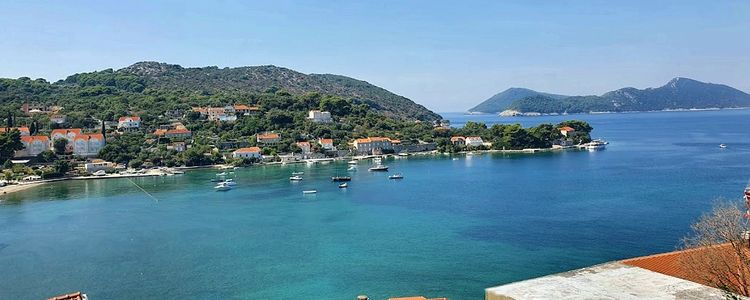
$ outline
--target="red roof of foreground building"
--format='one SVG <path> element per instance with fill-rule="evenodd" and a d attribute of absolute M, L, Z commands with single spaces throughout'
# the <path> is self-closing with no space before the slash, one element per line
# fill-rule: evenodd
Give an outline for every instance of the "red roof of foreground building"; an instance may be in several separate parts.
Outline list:
<path fill-rule="evenodd" d="M 139 121 L 141 120 L 140 117 L 136 116 L 123 116 L 125 117 L 121 117 L 117 120 L 120 122 L 124 122 L 128 120 L 129 119 L 133 121 Z"/>
<path fill-rule="evenodd" d="M 45 136 L 23 136 L 22 135 L 21 140 L 28 143 L 34 141 L 50 142 L 49 141 L 49 137 Z"/>
<path fill-rule="evenodd" d="M 575 131 L 575 129 L 571 127 L 567 126 L 563 126 L 565 127 L 561 127 L 560 130 L 563 131 L 570 132 Z"/>
<path fill-rule="evenodd" d="M 711 257 L 727 255 L 726 261 L 732 261 L 732 256 L 737 256 L 729 243 L 715 246 L 670 252 L 622 260 L 623 264 L 634 266 L 663 274 L 691 281 L 712 287 L 711 278 L 716 278 L 708 273 L 696 274 L 695 270 L 686 268 L 684 264 L 689 255 L 696 254 L 700 255 L 701 251 L 706 252 L 711 251 Z M 731 268 L 737 270 L 738 267 Z"/>
<path fill-rule="evenodd" d="M 81 300 L 85 299 L 83 294 L 80 292 L 74 292 L 76 293 L 72 293 L 48 298 L 48 300 Z"/>

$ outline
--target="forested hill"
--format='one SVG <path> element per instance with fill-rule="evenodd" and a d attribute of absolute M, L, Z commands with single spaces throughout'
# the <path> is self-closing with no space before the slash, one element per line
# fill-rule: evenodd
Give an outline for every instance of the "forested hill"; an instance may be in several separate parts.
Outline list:
<path fill-rule="evenodd" d="M 208 67 L 194 68 L 184 68 L 178 65 L 153 62 L 140 62 L 116 71 L 111 69 L 72 75 L 65 79 L 52 84 L 42 79 L 32 80 L 28 78 L 10 79 L 0 79 L 0 104 L 3 109 L 16 109 L 26 102 L 64 106 L 68 112 L 77 109 L 111 111 L 106 115 L 147 111 L 152 114 L 171 109 L 184 109 L 194 105 L 221 105 L 235 102 L 253 104 L 258 95 L 278 92 L 299 95 L 313 93 L 340 97 L 355 104 L 359 103 L 366 104 L 376 112 L 387 116 L 408 120 L 433 120 L 440 119 L 439 115 L 408 99 L 366 82 L 343 76 L 324 74 L 305 74 L 288 69 L 274 66 L 264 66 L 229 68 Z"/>
<path fill-rule="evenodd" d="M 509 114 L 516 112 L 520 113 L 531 114 L 610 112 L 647 111 L 689 109 L 732 108 L 750 107 L 750 95 L 744 92 L 726 85 L 707 83 L 687 78 L 677 77 L 660 87 L 654 88 L 638 89 L 630 87 L 620 89 L 606 93 L 600 96 L 581 96 L 563 97 L 538 94 L 527 96 L 513 100 L 504 110 Z"/>
<path fill-rule="evenodd" d="M 528 97 L 541 96 L 545 96 L 554 99 L 560 99 L 568 97 L 568 96 L 545 93 L 523 88 L 509 88 L 509 89 L 494 95 L 476 106 L 470 109 L 469 112 L 484 113 L 497 113 L 506 110 L 514 101 Z"/>
<path fill-rule="evenodd" d="M 153 62 L 140 62 L 117 71 L 123 73 L 132 74 L 144 79 L 147 87 L 151 88 L 199 91 L 213 93 L 230 91 L 245 92 L 263 92 L 272 89 L 283 90 L 293 94 L 301 94 L 311 92 L 334 95 L 367 104 L 374 109 L 386 115 L 409 119 L 433 120 L 440 119 L 439 115 L 405 97 L 394 94 L 384 89 L 363 81 L 344 76 L 327 74 L 305 74 L 282 67 L 270 66 L 260 66 L 229 68 L 208 67 L 194 68 L 184 68 L 178 65 Z"/>

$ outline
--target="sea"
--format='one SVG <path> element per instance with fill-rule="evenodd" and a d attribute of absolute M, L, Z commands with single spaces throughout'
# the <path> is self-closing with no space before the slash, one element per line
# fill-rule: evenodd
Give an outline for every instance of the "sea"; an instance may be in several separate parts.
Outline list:
<path fill-rule="evenodd" d="M 232 176 L 238 184 L 232 191 L 215 192 L 211 180 L 218 170 L 194 170 L 178 176 L 59 182 L 0 197 L 0 299 L 38 299 L 81 290 L 92 299 L 353 299 L 362 294 L 374 299 L 419 295 L 457 299 L 483 299 L 485 288 L 610 261 L 679 249 L 692 224 L 717 201 L 739 201 L 750 176 L 750 110 L 628 113 L 506 118 L 493 115 L 442 114 L 456 127 L 472 121 L 530 126 L 570 119 L 587 120 L 593 127 L 592 136 L 610 141 L 606 150 L 527 154 L 421 155 L 383 160 L 391 172 L 367 172 L 373 162 L 363 161 L 351 172 L 345 162 L 309 165 L 261 166 L 234 170 Z M 340 189 L 330 176 L 353 176 L 348 188 Z M 301 182 L 289 181 L 292 172 L 305 172 Z M 396 172 L 405 176 L 400 181 L 387 178 Z M 317 194 L 302 194 L 314 189 Z"/>

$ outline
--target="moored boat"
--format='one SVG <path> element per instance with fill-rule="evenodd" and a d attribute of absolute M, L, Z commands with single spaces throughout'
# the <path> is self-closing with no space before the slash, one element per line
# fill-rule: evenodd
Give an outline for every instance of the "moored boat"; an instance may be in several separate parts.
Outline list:
<path fill-rule="evenodd" d="M 388 166 L 382 165 L 383 164 L 379 164 L 375 166 L 368 169 L 370 171 L 388 171 Z"/>
<path fill-rule="evenodd" d="M 220 182 L 222 183 L 219 183 L 213 188 L 217 191 L 227 191 L 232 189 L 232 186 L 231 186 L 225 182 Z"/>
<path fill-rule="evenodd" d="M 394 174 L 389 176 L 388 178 L 391 179 L 402 179 L 404 178 L 402 174 L 398 173 L 400 174 Z"/>
<path fill-rule="evenodd" d="M 341 188 L 347 188 L 348 186 L 348 184 L 346 183 L 341 183 L 343 184 L 339 184 L 338 187 Z"/>
<path fill-rule="evenodd" d="M 313 194 L 317 193 L 317 190 L 305 190 L 304 189 L 303 194 Z"/>
<path fill-rule="evenodd" d="M 591 151 L 597 150 L 601 150 L 605 149 L 605 148 L 608 143 L 608 142 L 599 139 L 595 139 L 590 142 L 586 144 L 585 143 L 585 148 Z"/>
<path fill-rule="evenodd" d="M 291 176 L 289 179 L 292 181 L 298 181 L 302 180 L 302 177 L 298 176 Z"/>
<path fill-rule="evenodd" d="M 347 162 L 349 165 L 356 165 L 358 162 L 355 160 L 351 160 Z"/>
<path fill-rule="evenodd" d="M 728 147 L 727 146 L 727 145 L 722 143 L 722 144 L 719 145 L 719 147 L 723 149 Z"/>
<path fill-rule="evenodd" d="M 223 183 L 230 186 L 235 186 L 237 183 L 232 179 L 226 179 Z"/>
<path fill-rule="evenodd" d="M 351 181 L 351 177 L 349 176 L 334 176 L 330 178 L 333 180 L 331 181 L 338 182 Z"/>
<path fill-rule="evenodd" d="M 293 172 L 292 175 L 303 175 L 304 173 L 304 171 L 301 171 L 297 172 Z"/>

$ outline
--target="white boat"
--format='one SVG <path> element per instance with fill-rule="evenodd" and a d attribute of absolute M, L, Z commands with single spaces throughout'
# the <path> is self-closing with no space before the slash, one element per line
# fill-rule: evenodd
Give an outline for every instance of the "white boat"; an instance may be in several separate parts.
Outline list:
<path fill-rule="evenodd" d="M 302 171 L 298 172 L 294 172 L 291 174 L 296 176 L 297 175 L 302 175 L 305 173 Z"/>
<path fill-rule="evenodd" d="M 351 160 L 347 162 L 349 165 L 356 165 L 358 162 L 354 160 Z"/>
<path fill-rule="evenodd" d="M 403 179 L 403 175 L 399 174 L 393 174 L 395 175 L 391 175 L 387 178 L 392 179 Z"/>
<path fill-rule="evenodd" d="M 291 176 L 289 179 L 292 181 L 301 181 L 303 178 L 299 176 Z"/>
<path fill-rule="evenodd" d="M 236 166 L 232 168 L 235 170 L 237 170 L 241 168 L 237 166 Z"/>
<path fill-rule="evenodd" d="M 388 171 L 388 166 L 382 165 L 383 164 L 379 164 L 375 166 L 368 169 L 370 171 Z"/>
<path fill-rule="evenodd" d="M 596 139 L 595 139 L 585 145 L 585 148 L 591 151 L 600 150 L 606 149 L 605 148 L 608 143 L 608 142 L 602 140 Z"/>
<path fill-rule="evenodd" d="M 350 171 L 356 171 L 357 169 L 357 167 L 355 166 L 349 166 L 347 170 Z"/>
<path fill-rule="evenodd" d="M 728 147 L 727 146 L 727 145 L 722 143 L 722 144 L 719 145 L 719 147 L 723 149 Z"/>
<path fill-rule="evenodd" d="M 314 194 L 318 192 L 315 190 L 305 190 L 304 189 L 303 194 Z"/>
<path fill-rule="evenodd" d="M 97 171 L 93 173 L 91 173 L 95 176 L 105 176 L 106 174 L 107 173 L 103 170 L 98 170 L 100 171 Z"/>
<path fill-rule="evenodd" d="M 226 176 L 227 175 L 226 172 L 220 172 L 222 173 L 217 173 L 216 176 Z"/>
<path fill-rule="evenodd" d="M 341 183 L 343 184 L 339 184 L 338 187 L 341 188 L 347 188 L 348 186 L 348 184 L 346 183 Z"/>
<path fill-rule="evenodd" d="M 222 183 L 230 186 L 235 186 L 237 183 L 232 179 L 227 179 Z"/>
<path fill-rule="evenodd" d="M 409 153 L 405 152 L 402 152 L 397 155 L 400 156 L 404 157 L 409 156 Z"/>
<path fill-rule="evenodd" d="M 172 173 L 176 175 L 183 174 L 186 172 L 178 170 L 173 170 Z"/>
<path fill-rule="evenodd" d="M 213 188 L 217 191 L 227 191 L 232 189 L 232 186 L 231 186 L 224 182 L 222 182 L 218 184 Z"/>

